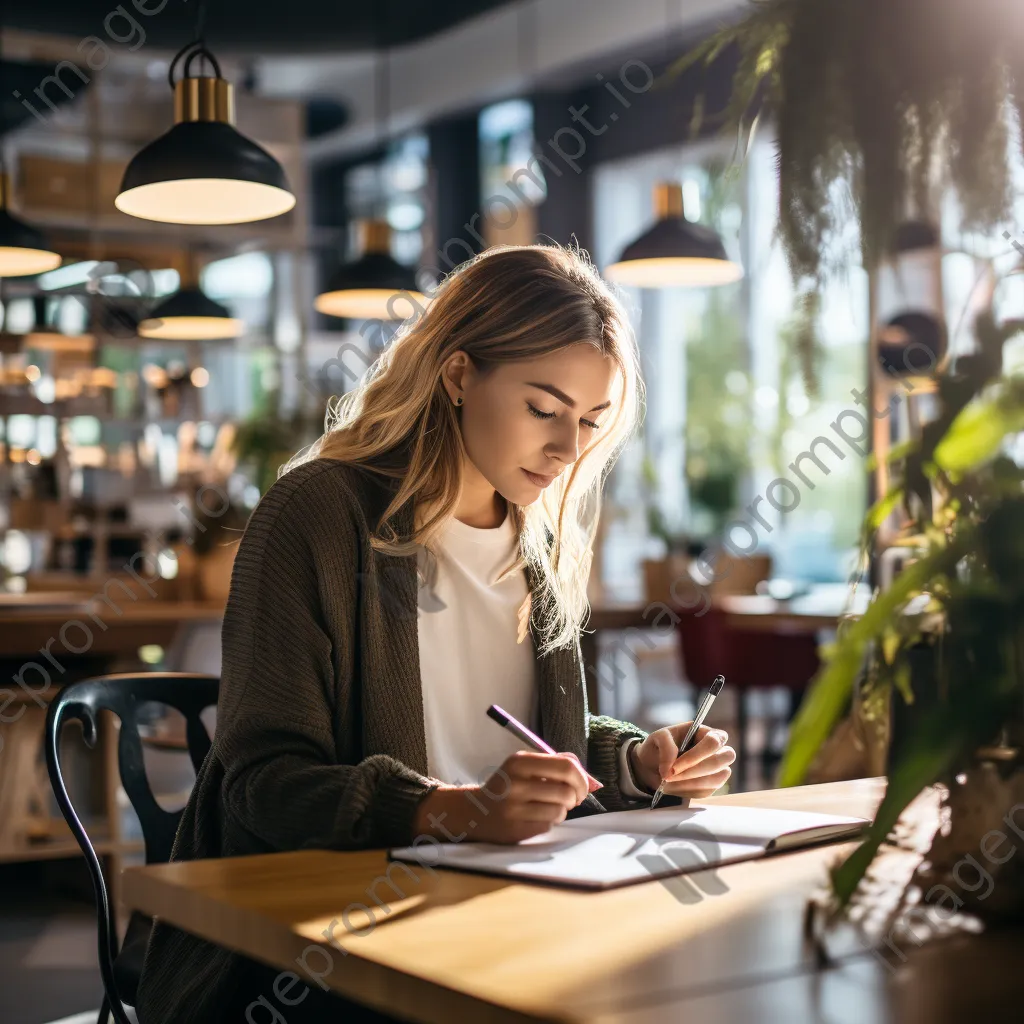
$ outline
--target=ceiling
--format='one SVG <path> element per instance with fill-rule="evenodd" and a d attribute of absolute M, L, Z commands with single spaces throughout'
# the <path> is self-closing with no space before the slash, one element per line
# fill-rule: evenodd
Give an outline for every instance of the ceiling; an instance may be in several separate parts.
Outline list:
<path fill-rule="evenodd" d="M 17 97 L 22 96 L 32 97 L 34 89 L 44 77 L 52 72 L 53 65 L 43 61 L 0 60 L 0 136 L 33 118 L 31 112 L 24 107 Z M 52 100 L 57 107 L 66 105 L 69 97 L 59 89 L 53 91 Z"/>
<path fill-rule="evenodd" d="M 334 160 L 374 148 L 382 135 L 395 136 L 512 96 L 587 88 L 633 61 L 661 62 L 684 51 L 699 34 L 744 10 L 749 0 L 444 0 L 374 0 L 359 6 L 328 0 L 292 0 L 288 5 L 259 0 L 77 0 L 0 0 L 0 27 L 5 28 L 0 56 L 0 133 L 44 136 L 47 148 L 76 142 L 69 137 L 87 106 L 99 112 L 105 134 L 135 146 L 169 117 L 166 76 L 172 54 L 195 37 L 200 4 L 206 4 L 205 37 L 239 96 L 304 103 L 308 107 L 306 157 L 312 163 Z M 23 97 L 39 97 L 41 89 L 61 109 L 62 132 L 49 131 L 49 114 L 39 126 Z M 94 52 L 109 59 L 101 74 L 76 76 L 74 71 Z M 73 89 L 54 84 L 54 71 L 60 64 Z M 89 93 L 91 104 L 75 101 Z"/>
<path fill-rule="evenodd" d="M 147 45 L 174 50 L 190 41 L 196 34 L 196 21 L 201 5 L 205 5 L 205 37 L 210 46 L 224 52 L 323 52 L 340 53 L 384 46 L 404 45 L 429 38 L 471 18 L 508 4 L 512 0 L 446 0 L 442 3 L 425 3 L 420 0 L 373 0 L 362 4 L 323 0 L 290 0 L 286 5 L 274 0 L 136 0 L 135 4 L 122 4 L 142 27 Z M 107 0 L 3 0 L 0 27 L 71 36 L 124 37 L 128 44 L 141 33 L 120 15 L 106 23 L 112 12 L 122 9 Z M 146 8 L 154 13 L 147 15 L 138 12 Z"/>

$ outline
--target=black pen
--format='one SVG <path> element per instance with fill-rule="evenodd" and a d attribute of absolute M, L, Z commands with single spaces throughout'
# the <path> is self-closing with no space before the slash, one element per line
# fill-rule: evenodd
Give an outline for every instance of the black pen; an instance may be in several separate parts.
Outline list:
<path fill-rule="evenodd" d="M 725 679 L 723 675 L 717 675 L 703 700 L 692 724 L 678 750 L 677 757 L 685 753 L 690 746 L 716 698 L 725 684 Z M 655 807 L 663 794 L 667 779 L 662 781 L 652 799 L 651 810 Z"/>

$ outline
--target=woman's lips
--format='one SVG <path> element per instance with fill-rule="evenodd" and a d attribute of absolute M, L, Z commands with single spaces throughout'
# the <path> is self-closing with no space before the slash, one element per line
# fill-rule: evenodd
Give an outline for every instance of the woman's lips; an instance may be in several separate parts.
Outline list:
<path fill-rule="evenodd" d="M 542 476 L 523 469 L 522 471 L 533 484 L 540 487 L 547 487 L 557 479 L 557 475 L 553 476 Z"/>

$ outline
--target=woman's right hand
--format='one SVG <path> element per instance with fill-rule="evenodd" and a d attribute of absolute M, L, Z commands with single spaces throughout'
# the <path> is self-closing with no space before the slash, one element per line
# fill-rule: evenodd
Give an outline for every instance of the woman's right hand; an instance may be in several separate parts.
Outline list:
<path fill-rule="evenodd" d="M 415 825 L 416 833 L 454 842 L 475 841 L 512 844 L 543 833 L 566 818 L 568 811 L 582 802 L 589 793 L 589 783 L 584 769 L 573 753 L 549 754 L 531 751 L 518 751 L 508 757 L 482 786 L 440 786 L 425 797 L 418 808 Z"/>

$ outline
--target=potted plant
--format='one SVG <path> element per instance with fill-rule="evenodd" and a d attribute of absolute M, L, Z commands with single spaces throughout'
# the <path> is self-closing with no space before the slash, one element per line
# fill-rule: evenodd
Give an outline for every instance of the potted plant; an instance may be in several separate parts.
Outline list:
<path fill-rule="evenodd" d="M 191 516 L 195 527 L 190 546 L 196 557 L 195 570 L 199 586 L 199 596 L 205 601 L 225 603 L 229 594 L 231 576 L 238 543 L 248 520 L 249 511 L 235 502 L 215 503 L 211 512 L 196 496 L 192 504 Z M 226 497 L 226 492 L 222 488 L 220 493 Z"/>
<path fill-rule="evenodd" d="M 277 414 L 258 412 L 238 426 L 232 450 L 241 463 L 250 463 L 253 469 L 254 482 L 261 495 L 265 493 L 277 478 L 279 468 L 297 451 L 305 423 L 301 417 L 284 418 Z"/>
<path fill-rule="evenodd" d="M 748 461 L 745 455 L 739 453 L 708 431 L 708 441 L 688 451 L 685 474 L 691 506 L 696 518 L 701 516 L 707 527 L 699 532 L 709 538 L 719 538 L 729 517 L 737 508 L 741 478 L 748 468 Z"/>
<path fill-rule="evenodd" d="M 641 467 L 642 482 L 648 534 L 661 542 L 665 551 L 661 558 L 645 558 L 642 564 L 645 588 L 645 601 L 672 604 L 671 585 L 688 570 L 690 538 L 688 532 L 671 524 L 662 510 L 657 498 L 658 484 L 657 471 L 653 460 L 649 455 L 644 457 Z"/>

